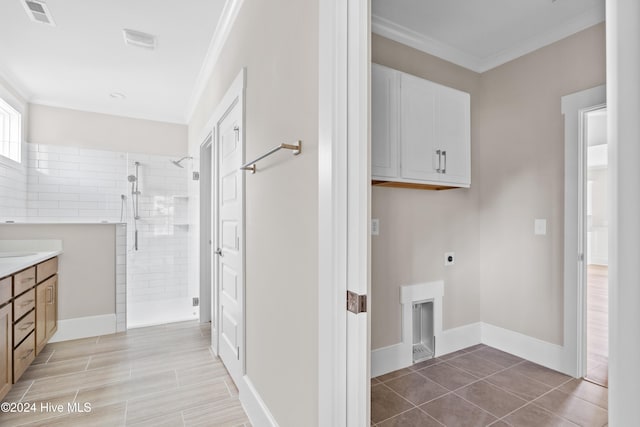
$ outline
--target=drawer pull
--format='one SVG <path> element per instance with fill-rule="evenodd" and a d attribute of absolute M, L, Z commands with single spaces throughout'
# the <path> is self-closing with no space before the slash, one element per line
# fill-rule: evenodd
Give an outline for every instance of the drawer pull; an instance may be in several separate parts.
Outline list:
<path fill-rule="evenodd" d="M 32 298 L 31 300 L 27 300 L 26 302 L 20 304 L 20 307 L 24 307 L 32 304 L 34 301 Z"/>
<path fill-rule="evenodd" d="M 33 281 L 35 281 L 35 278 L 33 277 L 26 277 L 28 278 L 21 279 L 20 283 L 23 284 Z"/>
<path fill-rule="evenodd" d="M 20 360 L 24 360 L 28 358 L 31 354 L 32 353 L 34 352 L 34 349 L 29 349 L 29 351 L 23 356 L 18 359 Z"/>
<path fill-rule="evenodd" d="M 23 326 L 19 328 L 19 330 L 24 331 L 30 328 L 34 325 L 34 322 L 28 322 Z"/>

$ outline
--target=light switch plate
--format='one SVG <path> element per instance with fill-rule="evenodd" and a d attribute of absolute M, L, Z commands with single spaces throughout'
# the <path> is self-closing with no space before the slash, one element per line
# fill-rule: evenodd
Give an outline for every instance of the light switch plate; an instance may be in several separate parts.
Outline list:
<path fill-rule="evenodd" d="M 380 235 L 379 234 L 379 219 L 372 219 L 371 222 L 371 235 L 376 236 Z"/>
<path fill-rule="evenodd" d="M 535 235 L 546 235 L 547 231 L 546 230 L 546 219 L 535 219 L 534 224 L 534 231 Z"/>

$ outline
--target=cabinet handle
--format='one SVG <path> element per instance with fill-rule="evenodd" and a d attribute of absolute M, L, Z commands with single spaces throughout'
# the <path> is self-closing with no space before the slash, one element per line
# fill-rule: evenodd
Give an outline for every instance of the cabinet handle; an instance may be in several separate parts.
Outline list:
<path fill-rule="evenodd" d="M 35 301 L 32 298 L 31 300 L 27 300 L 26 302 L 20 304 L 20 307 L 22 307 L 30 305 Z"/>
<path fill-rule="evenodd" d="M 446 172 L 446 159 L 447 161 L 446 151 L 442 151 L 442 155 L 444 159 L 444 165 L 442 169 L 441 173 L 445 174 Z"/>
<path fill-rule="evenodd" d="M 441 163 L 442 161 L 441 150 L 437 149 L 439 150 L 436 150 L 436 154 L 438 155 L 438 166 L 436 170 L 437 173 L 441 173 Z"/>
<path fill-rule="evenodd" d="M 20 360 L 24 360 L 28 358 L 30 355 L 30 354 L 34 352 L 34 349 L 30 349 L 25 355 L 19 358 Z"/>
<path fill-rule="evenodd" d="M 47 304 L 52 304 L 53 302 L 53 289 L 52 287 L 48 287 L 47 290 Z"/>
<path fill-rule="evenodd" d="M 31 277 L 28 277 L 20 280 L 20 284 L 24 284 L 32 281 L 35 281 L 35 278 Z"/>
<path fill-rule="evenodd" d="M 29 329 L 33 324 L 34 326 L 34 322 L 29 322 L 27 323 L 23 326 L 18 329 L 22 331 Z"/>

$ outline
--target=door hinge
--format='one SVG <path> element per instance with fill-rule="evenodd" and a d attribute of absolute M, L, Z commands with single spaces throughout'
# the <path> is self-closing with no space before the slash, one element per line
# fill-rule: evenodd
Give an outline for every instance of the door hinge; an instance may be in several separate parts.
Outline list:
<path fill-rule="evenodd" d="M 192 300 L 192 306 L 197 307 L 195 306 L 199 306 L 199 297 L 193 297 Z"/>
<path fill-rule="evenodd" d="M 361 295 L 357 294 L 351 291 L 347 291 L 347 310 L 355 314 L 367 312 L 367 294 Z"/>
<path fill-rule="evenodd" d="M 240 358 L 240 348 L 238 345 L 237 350 L 237 360 L 241 359 Z"/>

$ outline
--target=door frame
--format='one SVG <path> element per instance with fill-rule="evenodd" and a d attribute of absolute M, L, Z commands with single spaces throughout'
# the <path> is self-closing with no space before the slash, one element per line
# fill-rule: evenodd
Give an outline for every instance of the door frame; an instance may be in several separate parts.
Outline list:
<path fill-rule="evenodd" d="M 244 133 L 246 112 L 245 105 L 246 68 L 242 68 L 231 84 L 218 104 L 206 125 L 201 140 L 206 141 L 210 134 L 212 143 L 211 156 L 211 222 L 210 226 L 212 242 L 217 242 L 218 236 L 216 224 L 218 220 L 217 204 L 218 194 L 217 183 L 219 179 L 218 175 L 217 158 L 217 125 L 224 117 L 232 106 L 237 105 L 242 115 L 239 137 L 239 141 L 241 152 L 241 162 L 245 162 L 245 146 Z M 242 289 L 243 300 L 242 305 L 242 312 L 241 343 L 240 360 L 242 376 L 246 373 L 246 360 L 244 356 L 246 347 L 245 331 L 246 325 L 245 285 L 246 269 L 245 244 L 245 173 L 239 173 L 241 209 L 242 212 L 240 228 L 240 253 L 242 269 L 242 279 L 239 285 Z M 211 294 L 212 320 L 211 337 L 213 354 L 218 357 L 219 343 L 219 302 L 220 284 L 217 279 L 218 275 L 217 263 L 213 258 L 211 264 L 212 290 Z M 241 387 L 241 378 L 235 379 L 237 386 Z M 200 239 L 206 238 L 200 229 Z"/>
<path fill-rule="evenodd" d="M 214 321 L 214 304 L 217 300 L 213 290 L 213 267 L 212 263 L 211 250 L 213 239 L 212 227 L 213 223 L 213 147 L 213 132 L 209 132 L 200 145 L 200 187 L 199 191 L 200 199 L 200 257 L 199 297 L 200 307 L 200 323 L 212 322 L 212 327 L 218 326 Z M 217 353 L 217 343 L 212 341 L 212 345 Z"/>
<path fill-rule="evenodd" d="M 583 377 L 586 372 L 586 256 L 585 248 L 586 226 L 584 219 L 586 196 L 586 183 L 585 179 L 586 169 L 586 113 L 606 106 L 606 85 L 602 85 L 562 97 L 561 105 L 565 123 L 565 136 L 564 231 L 564 342 L 563 351 L 565 359 L 562 364 L 573 377 Z"/>
<path fill-rule="evenodd" d="M 346 311 L 346 290 L 362 295 L 370 295 L 370 155 L 370 4 L 369 0 L 322 0 L 319 9 L 319 121 L 318 166 L 319 214 L 318 367 L 318 426 L 370 426 L 370 317 L 368 313 L 353 314 Z"/>

